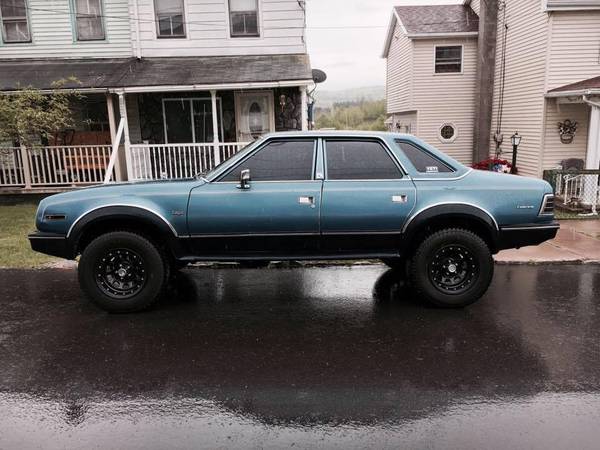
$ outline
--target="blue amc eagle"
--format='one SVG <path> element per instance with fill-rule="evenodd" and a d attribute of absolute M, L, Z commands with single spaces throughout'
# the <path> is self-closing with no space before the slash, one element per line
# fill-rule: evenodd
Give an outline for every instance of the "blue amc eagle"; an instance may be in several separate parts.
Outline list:
<path fill-rule="evenodd" d="M 33 250 L 69 259 L 80 257 L 78 273 L 82 289 L 93 302 L 111 313 L 144 310 L 160 297 L 172 272 L 194 261 L 231 261 L 256 267 L 278 260 L 380 259 L 408 280 L 418 296 L 440 307 L 463 307 L 480 299 L 492 281 L 494 267 L 492 255 L 501 250 L 539 244 L 556 236 L 559 225 L 554 219 L 552 186 L 538 179 L 472 170 L 413 136 L 389 133 L 341 132 L 297 132 L 266 135 L 211 171 L 190 179 L 113 184 L 82 189 L 48 197 L 40 203 L 36 217 L 37 231 L 29 236 Z"/>

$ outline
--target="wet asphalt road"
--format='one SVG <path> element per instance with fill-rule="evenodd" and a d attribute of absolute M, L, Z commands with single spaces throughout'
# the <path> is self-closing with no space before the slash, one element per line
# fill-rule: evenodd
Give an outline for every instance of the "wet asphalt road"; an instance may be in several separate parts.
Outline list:
<path fill-rule="evenodd" d="M 598 448 L 600 444 L 600 266 L 498 266 L 492 289 L 481 302 L 465 310 L 437 310 L 422 305 L 382 266 L 253 270 L 223 269 L 186 270 L 169 297 L 150 312 L 131 315 L 107 315 L 81 299 L 74 270 L 0 271 L 0 448 L 366 448 Z"/>

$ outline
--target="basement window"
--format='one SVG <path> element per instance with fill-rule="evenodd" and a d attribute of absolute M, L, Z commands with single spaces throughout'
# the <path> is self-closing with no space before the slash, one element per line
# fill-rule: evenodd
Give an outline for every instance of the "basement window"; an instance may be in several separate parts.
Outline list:
<path fill-rule="evenodd" d="M 462 73 L 462 66 L 463 48 L 461 44 L 457 46 L 435 46 L 435 74 L 454 73 Z"/>
<path fill-rule="evenodd" d="M 0 0 L 0 19 L 2 26 L 2 39 L 4 43 L 10 43 L 31 42 L 31 38 L 28 21 L 27 7 L 26 0 Z"/>
<path fill-rule="evenodd" d="M 229 0 L 230 30 L 232 37 L 254 37 L 259 36 L 258 19 L 258 9 L 257 0 Z"/>
<path fill-rule="evenodd" d="M 77 40 L 81 41 L 94 40 L 104 40 L 105 36 L 102 15 L 102 0 L 75 0 L 76 26 Z"/>

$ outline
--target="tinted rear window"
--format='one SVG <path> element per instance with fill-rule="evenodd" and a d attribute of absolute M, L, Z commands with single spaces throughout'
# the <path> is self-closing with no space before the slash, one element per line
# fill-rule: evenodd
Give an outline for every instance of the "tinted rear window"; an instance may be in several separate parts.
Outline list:
<path fill-rule="evenodd" d="M 418 172 L 423 173 L 444 173 L 453 172 L 454 170 L 443 162 L 426 151 L 412 144 L 401 141 L 396 141 L 397 144 Z"/>

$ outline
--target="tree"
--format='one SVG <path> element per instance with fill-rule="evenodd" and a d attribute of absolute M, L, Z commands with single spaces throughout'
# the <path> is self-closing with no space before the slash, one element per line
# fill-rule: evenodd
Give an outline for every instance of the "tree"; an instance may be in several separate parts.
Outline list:
<path fill-rule="evenodd" d="M 38 89 L 29 86 L 14 93 L 0 93 L 0 142 L 10 141 L 31 147 L 43 142 L 48 142 L 60 131 L 74 126 L 75 122 L 71 111 L 71 102 L 82 97 L 75 89 L 62 89 L 65 84 L 71 82 L 79 82 L 73 77 L 66 79 L 62 79 L 52 83 L 52 92 L 48 94 L 42 92 Z"/>
<path fill-rule="evenodd" d="M 353 130 L 374 131 L 385 131 L 386 129 L 384 121 L 386 117 L 384 100 L 368 101 L 362 101 L 356 102 L 335 103 L 331 109 L 318 109 L 317 112 L 316 124 L 317 128 L 329 128 Z"/>

